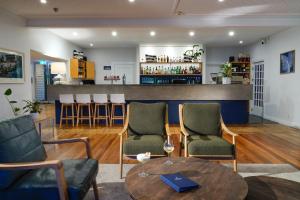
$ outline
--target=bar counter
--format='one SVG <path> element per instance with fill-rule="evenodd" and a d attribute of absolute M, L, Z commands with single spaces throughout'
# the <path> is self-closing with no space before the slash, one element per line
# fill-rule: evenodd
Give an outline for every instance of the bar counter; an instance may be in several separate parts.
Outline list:
<path fill-rule="evenodd" d="M 136 101 L 150 103 L 161 101 L 168 103 L 169 107 L 169 120 L 171 124 L 178 124 L 178 104 L 187 102 L 198 103 L 216 102 L 221 103 L 222 113 L 225 123 L 238 124 L 248 123 L 249 114 L 249 102 L 252 98 L 252 85 L 240 85 L 236 84 L 230 85 L 208 85 L 202 84 L 204 85 L 49 85 L 47 88 L 47 101 L 56 101 L 56 120 L 58 121 L 60 110 L 58 99 L 59 99 L 59 94 L 86 94 L 103 93 L 107 94 L 120 93 L 125 93 L 126 102 Z"/>

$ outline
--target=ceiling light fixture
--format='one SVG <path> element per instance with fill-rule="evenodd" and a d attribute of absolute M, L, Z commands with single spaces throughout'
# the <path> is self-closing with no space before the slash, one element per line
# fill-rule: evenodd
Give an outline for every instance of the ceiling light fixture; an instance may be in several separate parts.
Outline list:
<path fill-rule="evenodd" d="M 47 2 L 47 0 L 40 0 L 41 5 L 42 4 L 46 4 Z"/>
<path fill-rule="evenodd" d="M 78 33 L 76 32 L 71 33 L 74 35 L 72 36 L 78 36 Z"/>
<path fill-rule="evenodd" d="M 95 45 L 92 43 L 90 43 L 90 47 L 93 47 Z"/>
<path fill-rule="evenodd" d="M 235 33 L 234 31 L 229 31 L 228 35 L 232 37 L 236 34 Z"/>
<path fill-rule="evenodd" d="M 156 32 L 155 31 L 151 31 L 150 34 L 150 36 L 154 37 L 156 34 Z"/>
<path fill-rule="evenodd" d="M 243 44 L 244 43 L 241 39 L 241 41 L 239 41 L 239 44 Z"/>
<path fill-rule="evenodd" d="M 224 0 L 217 0 L 220 2 L 224 2 Z"/>
<path fill-rule="evenodd" d="M 116 37 L 118 34 L 116 31 L 112 31 L 111 35 L 112 33 L 112 36 Z"/>
<path fill-rule="evenodd" d="M 189 34 L 192 38 L 195 34 L 195 32 L 194 31 L 190 31 Z"/>
<path fill-rule="evenodd" d="M 134 3 L 136 1 L 134 0 L 127 0 L 131 3 Z"/>

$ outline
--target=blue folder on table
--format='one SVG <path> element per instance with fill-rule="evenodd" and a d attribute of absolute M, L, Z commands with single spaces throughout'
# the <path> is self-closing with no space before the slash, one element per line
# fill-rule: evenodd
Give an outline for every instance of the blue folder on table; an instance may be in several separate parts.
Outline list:
<path fill-rule="evenodd" d="M 174 173 L 176 174 L 168 174 L 160 175 L 160 179 L 165 183 L 178 192 L 182 192 L 194 189 L 199 187 L 198 183 L 195 182 L 186 177 L 179 173 Z"/>

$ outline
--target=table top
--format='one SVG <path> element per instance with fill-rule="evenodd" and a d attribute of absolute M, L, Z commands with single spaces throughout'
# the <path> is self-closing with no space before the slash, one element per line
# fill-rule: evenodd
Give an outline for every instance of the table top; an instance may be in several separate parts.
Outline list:
<path fill-rule="evenodd" d="M 247 196 L 248 190 L 247 184 L 242 177 L 229 168 L 216 163 L 196 158 L 184 158 L 171 158 L 173 165 L 167 165 L 164 164 L 168 158 L 160 158 L 151 160 L 143 164 L 135 165 L 128 173 L 125 180 L 126 189 L 133 199 L 140 200 L 148 200 L 153 199 L 157 200 L 164 199 L 170 199 L 174 200 L 181 199 L 187 200 L 200 199 L 210 199 L 227 200 L 243 199 Z M 181 193 L 178 193 L 159 179 L 161 174 L 177 173 L 179 172 L 197 183 L 201 186 L 197 189 Z M 143 171 L 150 174 L 146 177 L 140 177 L 138 174 Z"/>

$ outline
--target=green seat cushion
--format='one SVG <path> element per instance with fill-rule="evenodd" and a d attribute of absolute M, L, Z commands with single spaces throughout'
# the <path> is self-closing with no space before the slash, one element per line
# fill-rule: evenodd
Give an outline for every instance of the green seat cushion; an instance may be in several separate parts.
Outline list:
<path fill-rule="evenodd" d="M 215 135 L 220 136 L 221 134 L 221 125 L 220 116 L 221 118 L 220 109 L 220 105 L 216 103 L 205 103 L 201 104 L 191 103 L 185 103 L 187 104 L 183 104 L 183 122 L 185 127 L 191 136 L 192 135 Z"/>
<path fill-rule="evenodd" d="M 46 153 L 40 137 L 37 132 L 35 125 L 32 118 L 28 115 L 0 122 L 0 163 L 10 163 L 27 162 L 44 161 L 46 158 Z M 30 171 L 28 170 L 0 170 L 0 189 L 4 189 L 8 187 L 16 180 L 20 177 Z"/>
<path fill-rule="evenodd" d="M 129 125 L 128 134 L 131 135 L 164 135 L 165 133 L 165 120 L 166 104 L 164 103 L 154 103 L 148 104 L 144 103 L 132 102 L 131 104 L 130 102 L 129 113 Z"/>
<path fill-rule="evenodd" d="M 220 155 L 220 156 L 224 155 L 228 156 L 230 155 L 234 155 L 234 145 L 231 144 L 222 138 L 218 136 L 212 136 L 206 135 L 208 136 L 194 135 L 193 135 L 188 137 L 188 151 L 189 155 L 205 155 L 216 156 Z"/>
<path fill-rule="evenodd" d="M 163 137 L 159 135 L 138 135 L 134 136 L 130 136 L 125 140 L 123 148 L 125 156 L 126 155 L 135 155 L 140 154 L 140 153 L 151 152 L 152 155 L 164 155 L 165 153 L 163 149 L 164 141 L 164 137 Z"/>
<path fill-rule="evenodd" d="M 52 168 L 43 168 L 42 169 L 32 170 L 16 181 L 12 186 L 5 190 L 0 190 L 0 194 L 1 200 L 11 200 L 15 199 L 30 200 L 59 200 L 59 196 L 57 182 L 55 172 Z M 82 200 L 91 187 L 92 182 L 95 178 L 98 172 L 98 161 L 91 159 L 80 159 L 76 160 L 63 160 L 64 174 L 67 184 L 67 188 L 70 200 Z"/>

